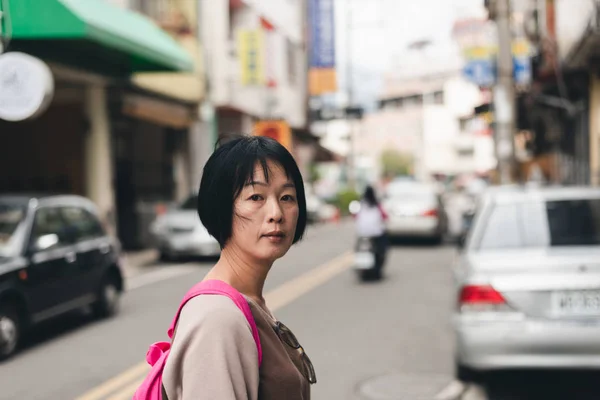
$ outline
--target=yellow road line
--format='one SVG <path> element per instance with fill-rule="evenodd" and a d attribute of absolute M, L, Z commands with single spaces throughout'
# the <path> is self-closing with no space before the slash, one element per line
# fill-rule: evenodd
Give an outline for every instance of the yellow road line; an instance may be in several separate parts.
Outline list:
<path fill-rule="evenodd" d="M 313 269 L 302 275 L 277 287 L 265 295 L 265 299 L 269 307 L 273 312 L 287 305 L 312 290 L 328 281 L 351 266 L 352 256 L 352 252 L 348 252 L 318 267 Z M 113 394 L 108 400 L 122 400 L 131 399 L 136 390 L 143 380 L 149 368 L 146 362 L 138 364 L 91 390 L 74 400 L 98 400 L 105 399 L 108 395 Z"/>
<path fill-rule="evenodd" d="M 273 312 L 283 307 L 310 291 L 331 279 L 346 269 L 351 265 L 352 255 L 350 251 L 329 262 L 277 287 L 265 295 L 266 303 Z"/>
<path fill-rule="evenodd" d="M 142 376 L 141 378 L 128 385 L 107 399 L 110 400 L 130 400 L 133 396 L 138 387 L 141 385 L 145 377 L 146 376 Z"/>
<path fill-rule="evenodd" d="M 129 382 L 146 374 L 149 369 L 149 365 L 145 362 L 136 365 L 111 379 L 107 381 L 81 396 L 75 400 L 97 400 L 105 397 L 117 389 Z"/>

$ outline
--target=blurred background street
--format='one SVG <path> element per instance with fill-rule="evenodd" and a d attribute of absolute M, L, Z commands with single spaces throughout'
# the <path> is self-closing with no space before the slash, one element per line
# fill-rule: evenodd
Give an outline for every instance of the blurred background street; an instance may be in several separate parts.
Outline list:
<path fill-rule="evenodd" d="M 274 137 L 293 154 L 305 181 L 309 225 L 307 237 L 277 263 L 267 282 L 266 301 L 278 317 L 293 329 L 314 363 L 319 382 L 312 390 L 313 399 L 408 400 L 600 399 L 600 235 L 600 0 L 113 0 L 0 0 L 0 400 L 129 400 L 146 373 L 145 352 L 151 343 L 166 339 L 166 330 L 181 296 L 215 264 L 222 250 L 198 219 L 196 196 L 204 164 L 218 143 L 240 134 Z M 372 187 L 380 204 L 387 253 L 358 228 L 367 187 Z"/>

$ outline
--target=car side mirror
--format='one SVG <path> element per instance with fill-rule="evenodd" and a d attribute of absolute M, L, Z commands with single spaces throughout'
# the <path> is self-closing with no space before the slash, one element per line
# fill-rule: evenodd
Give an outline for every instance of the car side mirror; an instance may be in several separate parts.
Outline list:
<path fill-rule="evenodd" d="M 59 238 L 57 234 L 46 234 L 38 237 L 33 245 L 33 251 L 37 252 L 46 250 L 51 248 L 55 246 L 59 243 Z"/>

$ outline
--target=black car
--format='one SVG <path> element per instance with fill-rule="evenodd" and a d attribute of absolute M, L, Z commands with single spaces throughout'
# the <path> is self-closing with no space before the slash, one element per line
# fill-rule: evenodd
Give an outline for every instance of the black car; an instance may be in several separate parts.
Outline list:
<path fill-rule="evenodd" d="M 119 258 L 120 244 L 107 234 L 99 220 L 95 205 L 84 197 L 70 196 L 0 196 L 0 359 L 5 359 L 15 352 L 24 332 L 41 322 L 74 310 L 91 306 L 94 313 L 100 317 L 110 316 L 117 311 L 120 295 L 123 290 L 123 277 Z"/>

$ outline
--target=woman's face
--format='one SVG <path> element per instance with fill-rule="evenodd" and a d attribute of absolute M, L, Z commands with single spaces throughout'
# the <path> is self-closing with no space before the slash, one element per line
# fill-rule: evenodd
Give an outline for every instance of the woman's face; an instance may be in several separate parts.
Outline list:
<path fill-rule="evenodd" d="M 288 178 L 284 170 L 279 164 L 268 161 L 269 181 L 266 180 L 262 166 L 257 163 L 254 174 L 254 181 L 247 184 L 234 202 L 234 212 L 230 245 L 254 259 L 261 262 L 272 262 L 284 255 L 292 245 L 295 234 L 299 211 L 295 187 L 292 180 Z"/>

